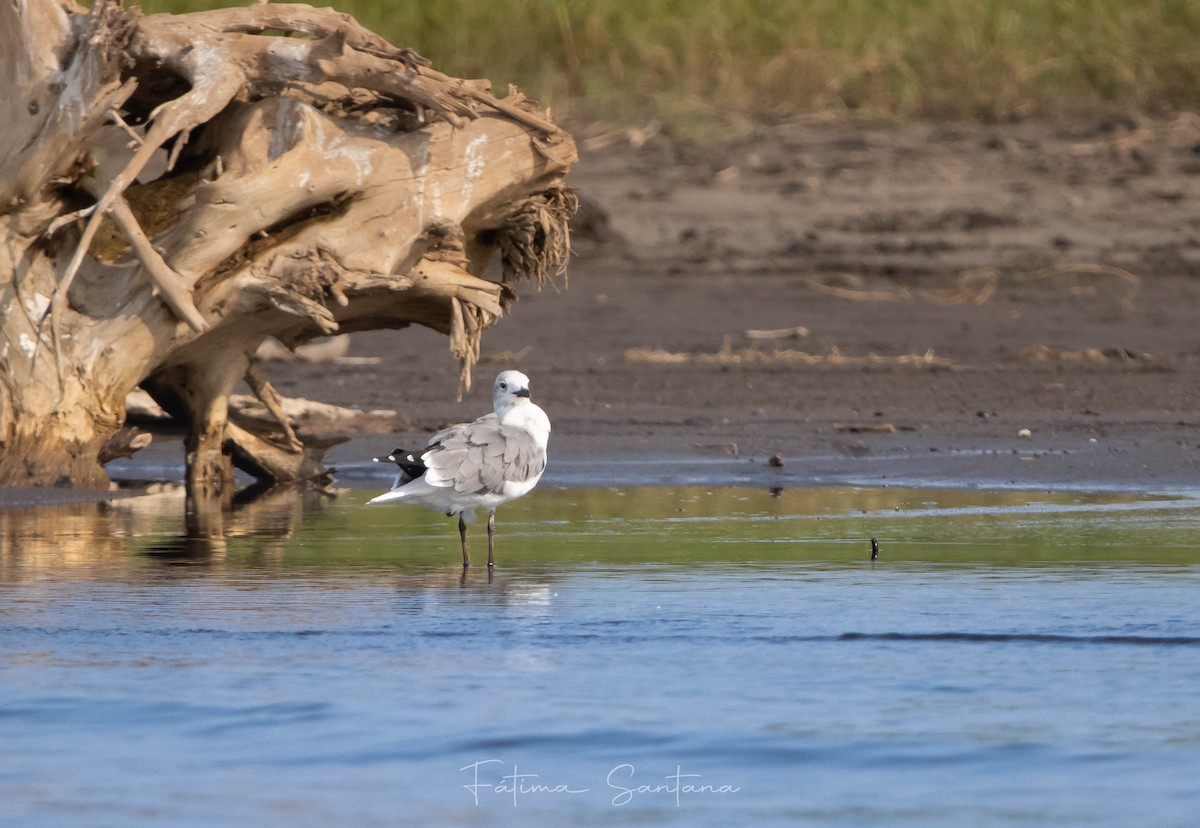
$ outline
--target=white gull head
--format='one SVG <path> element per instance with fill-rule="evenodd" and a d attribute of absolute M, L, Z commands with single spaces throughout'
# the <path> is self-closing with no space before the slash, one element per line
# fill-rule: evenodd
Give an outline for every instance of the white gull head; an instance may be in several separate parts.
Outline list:
<path fill-rule="evenodd" d="M 498 418 L 503 421 L 507 413 L 522 402 L 529 403 L 530 397 L 529 378 L 521 372 L 514 370 L 505 370 L 496 377 L 493 386 L 493 409 Z"/>

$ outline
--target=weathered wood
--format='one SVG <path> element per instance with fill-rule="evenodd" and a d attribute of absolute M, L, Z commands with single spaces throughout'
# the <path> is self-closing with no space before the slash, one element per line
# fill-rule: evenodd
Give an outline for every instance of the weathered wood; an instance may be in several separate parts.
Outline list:
<path fill-rule="evenodd" d="M 251 365 L 246 372 L 245 379 L 247 384 L 258 399 L 275 420 L 287 442 L 288 449 L 295 453 L 303 449 L 303 444 L 295 433 L 289 418 L 284 410 L 282 399 L 271 384 L 261 374 L 255 366 Z"/>
<path fill-rule="evenodd" d="M 266 480 L 319 476 L 319 453 L 304 446 L 281 414 L 275 436 L 249 433 L 229 422 L 228 397 L 263 340 L 272 336 L 291 346 L 325 335 L 422 323 L 446 334 L 467 386 L 483 332 L 510 308 L 517 279 L 542 280 L 565 267 L 570 244 L 565 227 L 577 201 L 563 179 L 577 155 L 570 137 L 517 93 L 498 101 L 481 82 L 449 78 L 412 50 L 397 48 L 334 10 L 268 3 L 185 15 L 142 15 L 111 0 L 96 0 L 89 9 L 40 0 L 0 5 L 0 100 L 9 114 L 0 132 L 0 483 L 102 485 L 101 448 L 123 424 L 125 394 L 141 384 L 179 421 L 187 424 L 187 481 L 205 501 L 229 496 L 233 463 Z M 480 274 L 497 248 L 502 260 L 502 282 L 485 281 Z M 252 372 L 257 393 L 270 410 L 277 400 L 266 379 Z"/>
<path fill-rule="evenodd" d="M 127 457 L 148 446 L 153 441 L 153 435 L 147 432 L 142 432 L 136 427 L 126 427 L 119 429 L 104 443 L 99 453 L 99 460 L 102 465 L 119 458 Z"/>
<path fill-rule="evenodd" d="M 111 214 L 113 221 L 128 240 L 132 249 L 163 300 L 177 316 L 185 321 L 197 332 L 204 332 L 209 325 L 193 304 L 190 293 L 182 277 L 169 267 L 161 255 L 152 245 L 123 196 L 114 198 Z"/>

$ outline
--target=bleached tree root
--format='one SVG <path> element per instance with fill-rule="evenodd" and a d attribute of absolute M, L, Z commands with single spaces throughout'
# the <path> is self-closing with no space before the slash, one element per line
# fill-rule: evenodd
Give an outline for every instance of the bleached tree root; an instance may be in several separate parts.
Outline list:
<path fill-rule="evenodd" d="M 124 395 L 141 384 L 186 428 L 187 481 L 199 496 L 226 498 L 235 465 L 264 480 L 321 479 L 321 448 L 301 441 L 250 355 L 271 335 L 291 347 L 329 334 L 421 324 L 446 334 L 467 387 L 483 331 L 508 312 L 521 278 L 538 284 L 565 268 L 569 251 L 567 223 L 578 202 L 563 178 L 577 157 L 570 137 L 518 94 L 497 100 L 482 82 L 449 78 L 411 50 L 394 47 L 345 15 L 304 5 L 271 3 L 177 16 L 142 14 L 111 0 L 96 0 L 89 10 L 45 0 L 0 5 L 0 96 L 12 116 L 0 126 L 0 483 L 103 485 L 101 453 L 124 422 Z M 277 429 L 265 434 L 230 421 L 228 397 L 243 378 L 275 418 Z M 492 256 L 500 257 L 500 282 L 481 278 Z"/>

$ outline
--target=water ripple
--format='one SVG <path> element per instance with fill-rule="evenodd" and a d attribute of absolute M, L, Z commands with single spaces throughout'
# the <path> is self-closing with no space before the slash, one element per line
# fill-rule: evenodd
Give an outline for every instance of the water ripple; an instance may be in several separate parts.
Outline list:
<path fill-rule="evenodd" d="M 982 633 L 960 632 L 907 633 L 899 632 L 872 633 L 848 632 L 836 636 L 822 637 L 800 637 L 792 640 L 816 641 L 820 640 L 839 641 L 961 642 L 970 643 L 1025 643 L 1158 646 L 1200 646 L 1200 637 L 1190 636 L 1083 635 L 1075 635 L 1040 633 Z"/>

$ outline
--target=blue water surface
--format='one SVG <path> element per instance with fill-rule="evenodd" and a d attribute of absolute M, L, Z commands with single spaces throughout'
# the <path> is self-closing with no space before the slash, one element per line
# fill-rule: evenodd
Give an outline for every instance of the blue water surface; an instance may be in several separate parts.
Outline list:
<path fill-rule="evenodd" d="M 220 533 L 197 540 L 169 498 L 153 507 L 83 505 L 0 513 L 0 825 L 321 825 L 1194 825 L 1200 815 L 1200 522 L 1200 508 L 1188 499 L 848 491 L 805 493 L 691 489 L 545 492 L 501 513 L 497 571 L 457 566 L 457 532 L 439 516 L 413 509 L 364 509 L 358 492 L 316 506 L 292 503 L 226 517 Z M 869 560 L 870 536 L 881 538 L 881 559 Z"/>

